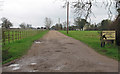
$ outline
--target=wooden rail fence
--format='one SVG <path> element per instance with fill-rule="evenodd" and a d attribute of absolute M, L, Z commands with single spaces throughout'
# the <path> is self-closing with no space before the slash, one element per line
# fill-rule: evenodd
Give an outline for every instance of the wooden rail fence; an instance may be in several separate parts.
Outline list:
<path fill-rule="evenodd" d="M 2 30 L 2 44 L 5 45 L 15 41 L 23 39 L 28 37 L 33 36 L 41 32 L 41 30 Z"/>

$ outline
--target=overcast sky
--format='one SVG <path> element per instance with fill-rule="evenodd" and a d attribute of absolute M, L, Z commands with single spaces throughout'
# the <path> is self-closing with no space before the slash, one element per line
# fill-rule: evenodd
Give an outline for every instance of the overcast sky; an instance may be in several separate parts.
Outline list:
<path fill-rule="evenodd" d="M 39 27 L 44 26 L 44 21 L 45 17 L 48 17 L 52 19 L 53 23 L 53 25 L 56 23 L 58 23 L 58 18 L 62 19 L 61 20 L 61 24 L 64 21 L 66 21 L 66 8 L 62 8 L 62 5 L 65 3 L 59 0 L 0 0 L 1 4 L 3 3 L 3 5 L 4 6 L 0 7 L 0 18 L 5 17 L 7 18 L 13 23 L 14 27 L 19 27 L 19 24 L 23 22 L 25 22 L 27 24 L 32 24 L 33 27 Z M 96 17 L 96 18 L 92 16 L 92 23 L 98 23 L 103 19 L 107 19 L 108 17 L 106 9 L 103 7 L 98 7 L 94 6 L 92 9 Z M 73 13 L 73 9 L 71 7 L 70 9 L 70 17 L 71 25 L 73 24 L 74 20 L 74 18 L 77 16 Z M 113 15 L 115 16 L 115 11 L 114 8 L 112 10 L 114 13 Z M 101 4 L 101 2 L 98 3 Z M 4 2 L 1 2 L 2 1 Z"/>

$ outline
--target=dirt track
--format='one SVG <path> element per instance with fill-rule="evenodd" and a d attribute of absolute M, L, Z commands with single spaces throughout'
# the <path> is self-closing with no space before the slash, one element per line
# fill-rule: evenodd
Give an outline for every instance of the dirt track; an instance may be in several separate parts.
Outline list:
<path fill-rule="evenodd" d="M 49 31 L 49 33 L 45 35 L 41 40 L 40 38 L 41 43 L 34 43 L 31 48 L 25 56 L 19 60 L 15 62 L 15 63 L 20 65 L 20 69 L 14 71 L 12 70 L 13 68 L 9 66 L 7 66 L 3 67 L 3 72 L 118 72 L 118 62 L 105 56 L 103 56 L 97 53 L 92 49 L 90 48 L 86 45 L 77 40 L 74 39 L 66 36 L 56 31 Z M 31 66 L 31 63 L 35 63 L 33 64 Z"/>

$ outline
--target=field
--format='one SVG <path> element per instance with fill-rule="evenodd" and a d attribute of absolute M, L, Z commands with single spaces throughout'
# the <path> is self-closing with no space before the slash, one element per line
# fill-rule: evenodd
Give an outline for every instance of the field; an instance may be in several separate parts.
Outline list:
<path fill-rule="evenodd" d="M 120 58 L 118 58 L 118 46 L 117 46 L 114 44 L 106 44 L 106 46 L 102 48 L 101 49 L 100 42 L 100 37 L 98 32 L 96 31 L 69 31 L 69 34 L 66 33 L 66 31 L 59 31 L 62 33 L 75 39 L 79 40 L 84 43 L 88 45 L 90 47 L 94 49 L 96 49 L 94 50 L 103 55 L 105 55 L 114 59 L 119 60 L 120 60 Z"/>
<path fill-rule="evenodd" d="M 3 52 L 2 56 L 3 64 L 7 63 L 22 56 L 24 55 L 31 46 L 34 41 L 40 38 L 49 31 L 38 31 L 40 32 L 36 32 L 38 33 L 33 35 L 33 33 L 32 35 L 33 31 L 30 35 L 30 32 L 29 35 L 28 35 L 24 38 L 22 40 L 22 38 L 19 40 L 14 40 L 13 38 L 14 42 L 13 41 L 9 41 L 11 42 L 4 45 L 3 43 L 2 50 L 2 54 Z M 9 33 L 12 34 L 12 32 Z"/>

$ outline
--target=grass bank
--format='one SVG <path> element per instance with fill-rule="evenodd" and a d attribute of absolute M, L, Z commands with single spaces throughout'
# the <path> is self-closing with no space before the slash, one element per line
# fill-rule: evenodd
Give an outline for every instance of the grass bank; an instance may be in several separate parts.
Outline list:
<path fill-rule="evenodd" d="M 26 53 L 27 53 L 28 50 L 31 46 L 33 42 L 34 41 L 43 37 L 43 35 L 44 35 L 49 31 L 41 31 L 40 33 L 34 36 L 28 37 L 24 39 L 11 43 L 4 46 L 2 46 L 2 53 L 3 51 L 2 58 L 3 62 L 2 63 L 4 64 L 16 59 L 21 57 L 22 56 Z"/>
<path fill-rule="evenodd" d="M 81 41 L 82 42 L 86 44 L 90 47 L 94 49 L 96 50 L 94 51 L 97 51 L 99 53 L 107 56 L 117 60 L 120 60 L 120 58 L 118 56 L 118 46 L 117 46 L 114 44 L 106 44 L 106 46 L 102 48 L 101 49 L 100 42 L 100 37 L 98 32 L 96 31 L 69 31 L 69 34 L 66 33 L 66 31 L 58 31 L 68 36 Z"/>

